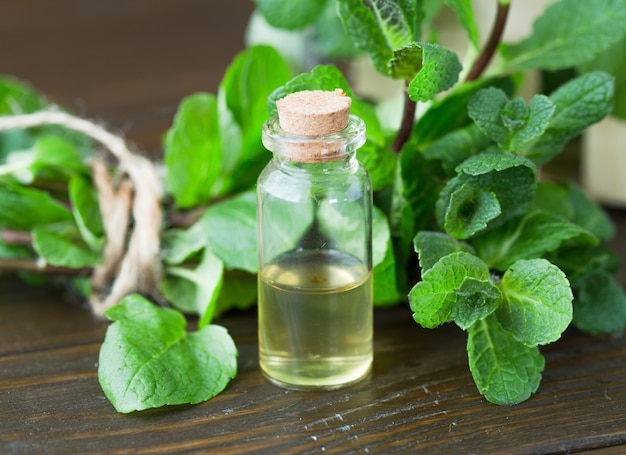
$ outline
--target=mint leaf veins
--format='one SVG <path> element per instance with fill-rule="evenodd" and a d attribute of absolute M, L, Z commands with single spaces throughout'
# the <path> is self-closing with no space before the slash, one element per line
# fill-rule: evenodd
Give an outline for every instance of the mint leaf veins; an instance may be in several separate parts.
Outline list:
<path fill-rule="evenodd" d="M 237 351 L 232 339 L 223 327 L 212 325 L 206 326 L 196 332 L 186 332 L 186 321 L 181 313 L 171 309 L 157 307 L 141 296 L 133 294 L 123 299 L 119 304 L 106 311 L 105 315 L 114 322 L 108 328 L 105 339 L 100 351 L 98 377 L 103 391 L 118 412 L 127 413 L 165 405 L 193 404 L 208 400 L 222 391 L 237 372 Z"/>

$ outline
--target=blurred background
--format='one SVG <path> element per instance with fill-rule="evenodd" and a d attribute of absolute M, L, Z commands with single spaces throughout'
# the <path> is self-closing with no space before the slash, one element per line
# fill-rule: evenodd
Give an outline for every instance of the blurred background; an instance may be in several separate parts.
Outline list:
<path fill-rule="evenodd" d="M 0 0 L 0 75 L 11 75 L 29 82 L 55 102 L 69 108 L 79 115 L 101 122 L 114 131 L 120 132 L 143 149 L 150 151 L 160 149 L 160 137 L 170 125 L 178 103 L 184 96 L 200 91 L 215 93 L 225 69 L 236 53 L 244 48 L 245 29 L 255 5 L 251 0 L 210 1 L 199 0 Z"/>

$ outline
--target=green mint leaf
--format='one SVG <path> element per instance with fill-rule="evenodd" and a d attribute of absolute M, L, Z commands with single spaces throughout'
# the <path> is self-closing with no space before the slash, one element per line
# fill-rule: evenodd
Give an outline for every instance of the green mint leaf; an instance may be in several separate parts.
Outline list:
<path fill-rule="evenodd" d="M 35 174 L 39 171 L 45 168 L 51 168 L 55 171 L 67 177 L 75 175 L 89 175 L 90 171 L 84 163 L 75 145 L 62 138 L 53 136 L 42 136 L 36 142 L 34 146 L 35 156 L 34 162 L 31 168 Z"/>
<path fill-rule="evenodd" d="M 520 156 L 506 153 L 483 153 L 471 157 L 457 167 L 458 175 L 449 181 L 441 192 L 436 204 L 436 215 L 440 226 L 444 227 L 450 235 L 466 238 L 479 232 L 486 227 L 492 228 L 520 213 L 532 198 L 536 184 L 536 167 L 528 160 Z M 496 217 L 495 198 L 498 203 L 501 214 Z"/>
<path fill-rule="evenodd" d="M 421 49 L 421 67 L 409 83 L 408 91 L 409 95 L 412 100 L 425 102 L 429 101 L 436 95 L 450 88 L 458 81 L 458 77 L 462 69 L 462 66 L 455 53 L 445 48 L 433 43 L 414 43 L 394 52 L 394 59 L 401 58 L 407 51 L 411 59 L 416 59 L 417 49 Z"/>
<path fill-rule="evenodd" d="M 204 236 L 206 247 L 223 261 L 226 269 L 238 269 L 254 273 L 258 270 L 257 243 L 256 204 L 256 194 L 252 191 L 248 191 L 216 204 L 207 209 L 202 217 L 190 230 L 199 230 Z M 275 223 L 284 223 L 285 218 L 278 217 Z M 198 235 L 193 232 L 189 235 Z"/>
<path fill-rule="evenodd" d="M 473 249 L 470 245 L 460 241 L 442 232 L 434 231 L 419 231 L 416 235 L 413 241 L 415 250 L 418 254 L 420 268 L 423 272 L 429 269 L 443 257 L 455 252 L 464 251 L 470 253 L 474 253 Z"/>
<path fill-rule="evenodd" d="M 466 330 L 476 322 L 483 319 L 496 310 L 502 301 L 502 295 L 498 287 L 489 280 L 478 279 L 471 277 L 466 277 L 461 283 L 459 287 L 456 291 L 457 301 L 452 310 L 451 315 L 453 320 L 461 329 Z"/>
<path fill-rule="evenodd" d="M 353 58 L 359 55 L 360 51 L 355 47 L 352 41 L 347 34 L 337 13 L 337 6 L 335 0 L 328 0 L 321 14 L 317 19 L 313 28 L 313 44 L 316 54 L 325 59 L 335 60 Z M 286 0 L 292 3 L 291 0 Z"/>
<path fill-rule="evenodd" d="M 538 388 L 541 380 L 541 374 L 545 366 L 545 361 L 538 348 L 527 346 L 515 339 L 510 332 L 504 329 L 493 315 L 475 323 L 467 329 L 469 333 L 467 347 L 470 370 L 479 391 L 489 402 L 500 405 L 511 405 L 520 403 L 527 400 Z"/>
<path fill-rule="evenodd" d="M 609 241 L 614 237 L 616 230 L 615 225 L 606 211 L 586 194 L 581 188 L 572 182 L 565 184 L 574 213 L 573 221 L 593 234 L 601 241 Z"/>
<path fill-rule="evenodd" d="M 256 6 L 269 24 L 275 28 L 291 30 L 299 29 L 311 24 L 320 16 L 326 4 L 327 0 L 299 0 L 296 2 L 289 0 L 255 0 Z"/>
<path fill-rule="evenodd" d="M 502 90 L 494 88 L 479 90 L 470 100 L 468 106 L 469 115 L 481 129 L 484 133 L 491 137 L 502 150 L 513 152 L 518 151 L 522 146 L 543 134 L 554 111 L 555 107 L 550 99 L 543 95 L 534 95 L 528 107 L 521 97 L 510 100 Z"/>
<path fill-rule="evenodd" d="M 514 218 L 502 225 L 488 232 L 473 239 L 472 243 L 480 257 L 493 269 L 504 271 L 519 259 L 530 259 L 540 257 L 555 250 L 568 241 L 575 241 L 577 245 L 592 245 L 597 243 L 597 239 L 583 228 L 556 215 L 538 210 L 533 210 L 523 216 Z"/>
<path fill-rule="evenodd" d="M 519 152 L 538 165 L 544 164 L 561 151 L 569 140 L 580 133 L 589 126 L 599 121 L 612 111 L 612 99 L 614 91 L 614 82 L 612 76 L 606 73 L 596 71 L 578 77 L 563 85 L 548 97 L 556 107 L 544 134 L 523 150 Z"/>
<path fill-rule="evenodd" d="M 254 185 L 259 174 L 271 156 L 262 144 L 261 135 L 263 123 L 267 120 L 267 98 L 278 87 L 286 83 L 291 78 L 291 72 L 285 60 L 272 46 L 258 45 L 249 48 L 237 55 L 226 71 L 218 89 L 218 112 L 222 150 L 229 150 L 224 155 L 219 191 L 221 195 L 247 189 Z"/>
<path fill-rule="evenodd" d="M 68 194 L 71 205 L 73 216 L 82 238 L 92 251 L 97 252 L 101 251 L 104 244 L 104 232 L 99 204 L 97 191 L 93 185 L 87 178 L 80 176 L 75 176 L 70 180 L 68 188 Z"/>
<path fill-rule="evenodd" d="M 479 33 L 472 6 L 471 0 L 445 0 L 445 3 L 449 6 L 456 12 L 459 23 L 466 30 L 469 39 L 474 49 L 478 50 L 480 46 L 479 39 Z"/>
<path fill-rule="evenodd" d="M 502 114 L 506 106 L 509 102 L 509 98 L 503 90 L 492 87 L 480 90 L 468 101 L 468 114 L 479 128 L 495 142 L 499 144 L 505 144 L 508 138 L 506 127 L 502 123 Z"/>
<path fill-rule="evenodd" d="M 390 76 L 389 68 L 387 64 L 393 55 L 393 51 L 402 47 L 416 40 L 419 36 L 417 7 L 415 3 L 407 0 L 338 0 L 337 3 L 339 16 L 344 24 L 344 28 L 356 47 L 368 53 L 373 66 L 382 74 Z"/>
<path fill-rule="evenodd" d="M 577 278 L 573 287 L 575 295 L 572 324 L 580 330 L 594 335 L 599 334 L 613 334 L 622 333 L 626 327 L 626 296 L 622 287 L 610 273 L 590 267 L 586 274 Z"/>
<path fill-rule="evenodd" d="M 52 197 L 46 192 L 26 187 L 23 187 L 6 182 L 0 181 L 0 228 L 6 228 L 18 230 L 30 230 L 37 226 L 53 223 L 72 220 L 72 216 L 69 210 L 63 205 Z"/>
<path fill-rule="evenodd" d="M 126 297 L 118 304 L 105 312 L 105 316 L 114 321 L 108 328 L 99 356 L 98 379 L 105 394 L 118 412 L 127 413 L 168 405 L 193 404 L 208 400 L 223 391 L 237 371 L 237 350 L 229 334 L 222 326 L 210 325 L 195 332 L 186 332 L 186 322 L 182 314 L 172 309 L 157 307 L 139 295 L 134 294 Z"/>
<path fill-rule="evenodd" d="M 12 77 L 4 76 L 0 78 L 0 115 L 11 115 L 34 112 L 43 108 L 46 104 L 45 100 L 31 85 Z"/>
<path fill-rule="evenodd" d="M 525 70 L 541 68 L 551 70 L 573 67 L 590 60 L 623 37 L 626 32 L 626 3 L 610 0 L 563 0 L 547 7 L 542 16 L 534 22 L 532 35 L 517 44 L 501 46 L 501 54 L 509 69 Z"/>
<path fill-rule="evenodd" d="M 457 291 L 465 278 L 470 277 L 483 281 L 489 280 L 489 270 L 485 263 L 477 257 L 469 253 L 460 251 L 445 256 L 423 273 L 422 278 L 412 289 L 409 294 L 409 300 L 414 319 L 417 323 L 426 328 L 432 328 L 452 320 L 452 312 L 457 299 Z"/>
<path fill-rule="evenodd" d="M 377 207 L 373 205 L 372 220 L 372 251 L 374 304 L 377 306 L 390 305 L 396 305 L 401 296 L 398 290 L 395 255 L 394 256 L 393 246 L 389 224 L 387 217 L 383 211 Z"/>
<path fill-rule="evenodd" d="M 553 253 L 546 255 L 546 258 L 565 272 L 576 294 L 575 288 L 580 280 L 584 280 L 586 275 L 590 273 L 598 273 L 603 272 L 613 276 L 619 271 L 621 264 L 621 260 L 617 253 L 611 249 L 606 245 L 584 246 L 567 244 Z"/>
<path fill-rule="evenodd" d="M 189 208 L 209 201 L 213 192 L 213 187 L 222 170 L 222 155 L 217 114 L 217 101 L 213 95 L 206 93 L 198 93 L 182 99 L 174 119 L 173 125 L 166 134 L 164 147 L 165 181 L 178 206 L 182 208 Z"/>
<path fill-rule="evenodd" d="M 574 220 L 574 209 L 570 201 L 568 190 L 562 185 L 545 181 L 539 181 L 532 201 L 529 206 L 529 210 L 537 209 L 560 217 L 567 220 Z"/>
<path fill-rule="evenodd" d="M 400 267 L 406 265 L 411 258 L 410 249 L 414 237 L 417 232 L 426 228 L 432 222 L 432 207 L 437 199 L 437 195 L 441 189 L 443 178 L 432 178 L 441 174 L 440 166 L 437 162 L 427 160 L 418 148 L 406 147 L 401 152 L 398 162 L 396 178 L 394 182 L 389 218 L 392 234 L 397 243 L 397 254 L 396 259 Z"/>
<path fill-rule="evenodd" d="M 458 239 L 466 239 L 474 235 L 478 232 L 485 230 L 489 222 L 495 219 L 502 213 L 500 204 L 497 197 L 493 192 L 485 191 L 480 187 L 466 183 L 462 185 L 450 194 L 444 222 L 444 228 L 449 235 Z"/>
<path fill-rule="evenodd" d="M 225 271 L 223 283 L 215 304 L 214 319 L 230 309 L 246 310 L 256 305 L 258 296 L 257 291 L 258 282 L 256 274 L 251 274 L 239 271 Z"/>
<path fill-rule="evenodd" d="M 162 236 L 162 240 L 164 253 L 164 262 L 171 265 L 180 264 L 202 250 L 206 245 L 206 234 L 198 228 L 193 226 L 185 230 L 179 229 L 169 229 L 165 231 Z"/>
<path fill-rule="evenodd" d="M 503 301 L 496 313 L 498 319 L 504 328 L 512 333 L 515 338 L 528 346 L 545 345 L 557 340 L 572 321 L 572 303 L 573 297 L 569 282 L 563 272 L 557 267 L 544 259 L 518 260 L 506 271 L 499 285 L 503 296 Z"/>
<path fill-rule="evenodd" d="M 595 59 L 580 66 L 579 71 L 583 73 L 595 71 L 603 71 L 612 75 L 615 79 L 615 87 L 614 108 L 611 114 L 622 119 L 626 119 L 626 73 L 623 69 L 623 62 L 626 61 L 626 34 L 621 40 L 616 42 L 608 49 L 598 55 Z"/>
<path fill-rule="evenodd" d="M 171 266 L 166 269 L 167 275 L 160 285 L 160 289 L 166 299 L 176 308 L 184 312 L 200 316 L 199 327 L 203 327 L 212 321 L 215 311 L 215 302 L 219 295 L 223 280 L 223 262 L 209 250 L 205 249 L 199 263 L 194 269 L 180 266 Z"/>
<path fill-rule="evenodd" d="M 455 175 L 454 171 L 458 165 L 470 157 L 482 152 L 488 148 L 491 143 L 490 138 L 485 135 L 476 125 L 469 125 L 469 126 L 455 130 L 447 134 L 436 140 L 423 152 L 425 157 L 430 160 L 440 160 L 442 167 L 448 176 Z"/>
<path fill-rule="evenodd" d="M 39 256 L 51 265 L 75 268 L 87 267 L 96 265 L 100 260 L 99 255 L 89 248 L 89 247 L 83 240 L 78 229 L 74 223 L 70 222 L 63 222 L 54 224 L 37 226 L 32 231 L 32 241 L 33 247 Z"/>
<path fill-rule="evenodd" d="M 516 91 L 521 82 L 521 77 L 514 75 L 504 77 L 484 79 L 458 84 L 453 91 L 440 99 L 434 100 L 428 110 L 424 113 L 416 124 L 411 135 L 411 143 L 420 148 L 425 148 L 433 142 L 448 133 L 471 124 L 467 109 L 467 104 L 477 91 L 485 87 L 491 87 L 499 88 L 509 95 Z"/>

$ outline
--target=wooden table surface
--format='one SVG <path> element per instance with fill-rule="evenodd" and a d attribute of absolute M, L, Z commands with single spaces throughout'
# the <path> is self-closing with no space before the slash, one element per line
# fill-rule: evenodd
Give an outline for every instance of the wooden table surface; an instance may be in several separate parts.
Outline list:
<path fill-rule="evenodd" d="M 229 329 L 239 349 L 239 374 L 221 395 L 201 405 L 163 408 L 129 415 L 118 415 L 102 393 L 97 381 L 98 352 L 107 324 L 94 319 L 88 311 L 72 303 L 61 289 L 25 285 L 12 276 L 0 277 L 0 454 L 46 454 L 85 453 L 132 454 L 209 453 L 359 453 L 534 454 L 586 452 L 601 455 L 626 453 L 626 337 L 591 337 L 569 329 L 561 340 L 543 349 L 547 364 L 539 391 L 527 402 L 507 408 L 490 404 L 477 393 L 467 366 L 464 333 L 452 326 L 426 331 L 415 324 L 406 305 L 375 311 L 375 361 L 371 377 L 351 388 L 329 392 L 293 392 L 274 387 L 263 378 L 257 366 L 256 312 L 229 313 L 216 322 Z M 118 129 L 146 149 L 158 150 L 161 134 L 169 125 L 179 99 L 198 90 L 214 92 L 226 65 L 243 44 L 243 31 L 252 6 L 250 1 L 154 0 L 54 0 L 1 0 L 0 5 L 0 72 L 28 79 L 58 101 Z M 614 210 L 612 214 L 618 225 L 617 250 L 626 260 L 626 211 Z"/>

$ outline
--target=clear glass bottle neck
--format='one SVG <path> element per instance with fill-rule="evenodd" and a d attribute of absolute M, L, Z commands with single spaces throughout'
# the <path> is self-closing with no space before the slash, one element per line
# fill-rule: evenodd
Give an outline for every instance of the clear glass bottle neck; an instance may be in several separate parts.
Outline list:
<path fill-rule="evenodd" d="M 358 116 L 350 115 L 347 127 L 342 131 L 325 135 L 311 136 L 297 135 L 286 132 L 281 128 L 277 116 L 271 118 L 264 124 L 262 137 L 264 146 L 274 154 L 274 159 L 282 165 L 301 168 L 332 168 L 350 165 L 355 159 L 356 150 L 365 143 L 365 124 Z"/>

